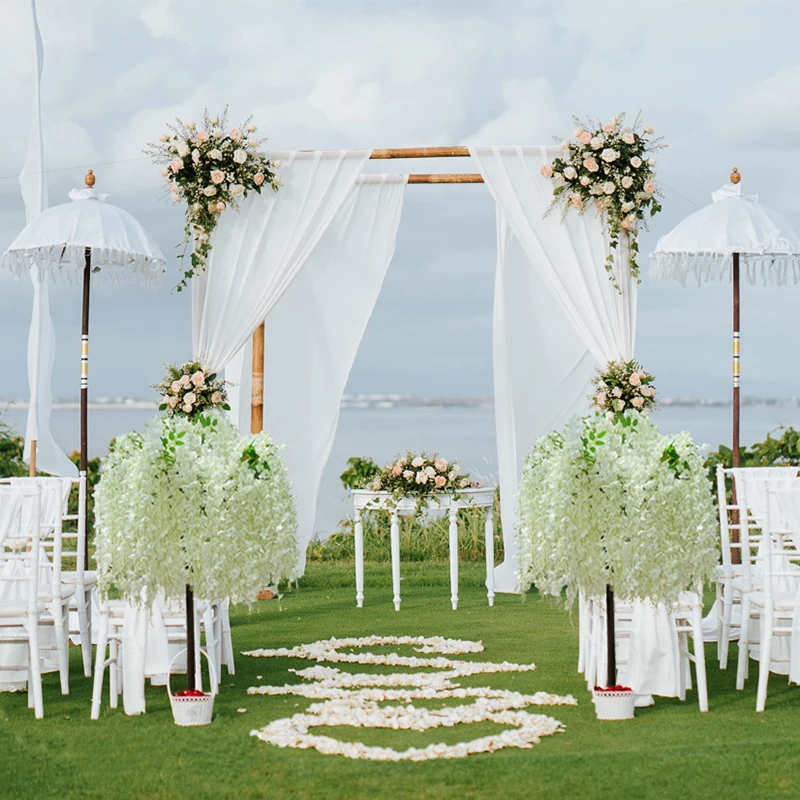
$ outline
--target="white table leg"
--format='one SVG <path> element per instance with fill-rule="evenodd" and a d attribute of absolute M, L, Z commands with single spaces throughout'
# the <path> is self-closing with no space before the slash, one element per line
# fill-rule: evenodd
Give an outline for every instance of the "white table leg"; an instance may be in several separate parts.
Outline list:
<path fill-rule="evenodd" d="M 356 511 L 355 522 L 355 560 L 356 594 L 357 608 L 363 607 L 364 592 L 364 560 L 362 512 Z"/>
<path fill-rule="evenodd" d="M 486 581 L 488 605 L 493 607 L 495 593 L 494 588 L 494 539 L 493 508 L 490 506 L 486 508 L 485 521 L 485 544 L 486 566 Z"/>
<path fill-rule="evenodd" d="M 458 509 L 456 505 L 452 505 L 450 509 L 449 520 L 449 544 L 450 566 L 451 601 L 452 609 L 456 611 L 458 604 Z"/>
<path fill-rule="evenodd" d="M 392 511 L 391 520 L 391 554 L 392 570 L 393 592 L 393 599 L 395 610 L 399 611 L 401 599 L 400 594 L 400 554 L 399 531 L 399 517 L 396 509 Z"/>

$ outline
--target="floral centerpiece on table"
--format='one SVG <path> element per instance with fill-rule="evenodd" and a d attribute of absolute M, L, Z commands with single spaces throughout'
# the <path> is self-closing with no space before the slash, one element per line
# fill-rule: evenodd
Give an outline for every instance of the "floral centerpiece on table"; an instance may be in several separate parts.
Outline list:
<path fill-rule="evenodd" d="M 654 377 L 645 371 L 636 361 L 610 361 L 592 380 L 596 392 L 591 398 L 596 409 L 612 419 L 631 409 L 638 411 L 643 416 L 647 416 L 656 404 L 656 391 L 653 385 Z"/>
<path fill-rule="evenodd" d="M 565 214 L 571 208 L 583 213 L 591 205 L 598 209 L 607 228 L 610 244 L 605 266 L 614 285 L 619 288 L 614 272 L 614 254 L 624 234 L 629 240 L 628 261 L 632 277 L 639 282 L 638 249 L 638 234 L 648 218 L 663 209 L 658 201 L 659 192 L 655 183 L 655 160 L 651 153 L 664 148 L 662 137 L 653 138 L 653 127 L 642 126 L 638 115 L 632 126 L 624 126 L 625 114 L 619 114 L 605 124 L 591 119 L 584 123 L 576 117 L 572 118 L 576 125 L 572 139 L 562 142 L 563 155 L 541 167 L 542 174 L 554 181 L 553 206 L 562 205 Z"/>
<path fill-rule="evenodd" d="M 173 201 L 185 200 L 187 204 L 184 243 L 195 245 L 191 254 L 191 269 L 186 271 L 177 287 L 180 292 L 195 273 L 203 270 L 211 249 L 211 236 L 220 215 L 226 208 L 238 208 L 240 202 L 251 190 L 260 193 L 266 185 L 277 191 L 281 184 L 276 172 L 281 164 L 272 161 L 258 149 L 263 141 L 255 136 L 257 129 L 250 116 L 238 127 L 228 127 L 227 106 L 220 116 L 211 116 L 205 110 L 201 129 L 193 120 L 182 121 L 176 118 L 176 124 L 168 126 L 169 132 L 161 136 L 158 142 L 150 142 L 145 151 L 161 168 Z"/>
<path fill-rule="evenodd" d="M 429 455 L 424 451 L 418 454 L 407 450 L 405 455 L 385 465 L 372 481 L 369 488 L 375 491 L 387 491 L 399 498 L 404 496 L 419 497 L 438 494 L 453 493 L 471 486 L 469 475 L 462 472 L 460 466 L 455 462 L 449 462 L 437 453 Z"/>
<path fill-rule="evenodd" d="M 216 408 L 228 411 L 230 407 L 227 401 L 226 382 L 217 378 L 216 373 L 212 373 L 208 367 L 197 361 L 191 361 L 178 366 L 170 364 L 165 365 L 167 372 L 162 382 L 151 386 L 163 397 L 158 409 L 165 412 L 167 416 L 182 415 L 192 418 L 205 411 Z"/>

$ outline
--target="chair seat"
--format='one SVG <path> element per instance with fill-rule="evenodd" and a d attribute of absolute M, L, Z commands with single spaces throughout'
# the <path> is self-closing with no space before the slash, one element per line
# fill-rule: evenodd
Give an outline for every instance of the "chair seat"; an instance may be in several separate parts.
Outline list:
<path fill-rule="evenodd" d="M 796 595 L 793 593 L 778 593 L 773 598 L 773 605 L 777 611 L 793 612 L 796 607 Z M 763 608 L 766 604 L 766 594 L 762 591 L 755 591 L 750 594 L 750 600 L 751 604 Z"/>
<path fill-rule="evenodd" d="M 83 574 L 83 581 L 86 586 L 96 584 L 97 579 L 97 575 L 96 571 L 85 570 Z M 78 573 L 74 571 L 62 571 L 62 582 L 65 583 L 72 584 L 77 583 L 78 577 Z"/>

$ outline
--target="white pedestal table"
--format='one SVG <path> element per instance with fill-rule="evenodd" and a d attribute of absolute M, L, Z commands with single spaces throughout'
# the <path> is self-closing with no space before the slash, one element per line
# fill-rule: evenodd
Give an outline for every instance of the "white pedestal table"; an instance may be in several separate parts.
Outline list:
<path fill-rule="evenodd" d="M 493 510 L 495 486 L 460 490 L 457 494 L 435 494 L 422 503 L 424 508 L 448 510 L 449 520 L 449 546 L 451 601 L 452 609 L 456 611 L 458 604 L 458 513 L 460 509 L 485 508 L 486 587 L 489 607 L 494 605 L 494 519 Z M 394 608 L 399 611 L 401 602 L 400 589 L 400 562 L 399 517 L 413 514 L 416 508 L 417 498 L 405 497 L 395 502 L 391 493 L 361 489 L 352 491 L 355 519 L 356 601 L 359 608 L 363 607 L 364 591 L 364 554 L 363 515 L 369 511 L 389 511 L 391 523 L 391 559 Z"/>

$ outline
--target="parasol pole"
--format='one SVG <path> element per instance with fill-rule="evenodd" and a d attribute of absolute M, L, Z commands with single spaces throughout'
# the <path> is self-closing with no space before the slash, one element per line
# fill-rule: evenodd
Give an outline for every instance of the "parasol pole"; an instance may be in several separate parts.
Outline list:
<path fill-rule="evenodd" d="M 85 247 L 84 253 L 81 340 L 80 414 L 80 469 L 79 476 L 86 487 L 84 494 L 84 506 L 83 511 L 85 523 L 83 542 L 83 551 L 84 569 L 89 569 L 88 544 L 88 365 L 89 343 L 89 312 L 91 269 L 91 257 L 92 251 L 90 247 Z M 90 168 L 85 178 L 86 187 L 92 188 L 96 180 Z"/>
<path fill-rule="evenodd" d="M 732 466 L 737 469 L 740 464 L 739 450 L 740 446 L 740 254 L 736 251 L 732 256 L 733 317 L 733 390 L 732 394 L 733 418 L 732 443 Z M 741 175 L 735 167 L 730 176 L 730 183 L 737 184 L 741 181 Z"/>

